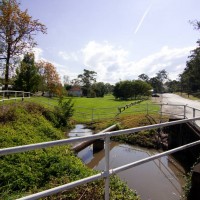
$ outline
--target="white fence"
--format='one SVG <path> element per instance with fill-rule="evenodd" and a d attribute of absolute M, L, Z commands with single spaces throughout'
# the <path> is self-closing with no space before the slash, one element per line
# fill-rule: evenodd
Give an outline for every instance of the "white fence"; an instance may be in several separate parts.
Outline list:
<path fill-rule="evenodd" d="M 38 199 L 42 197 L 46 197 L 77 186 L 97 180 L 103 178 L 105 179 L 105 200 L 109 200 L 109 194 L 110 176 L 133 167 L 140 165 L 153 160 L 182 150 L 200 144 L 200 140 L 162 153 L 157 154 L 141 160 L 134 162 L 112 169 L 110 167 L 110 160 L 109 156 L 110 146 L 110 137 L 126 134 L 135 133 L 140 131 L 147 130 L 169 126 L 177 124 L 185 123 L 197 120 L 200 120 L 200 116 L 199 118 L 185 119 L 176 121 L 157 124 L 128 129 L 115 131 L 112 132 L 100 133 L 96 135 L 82 137 L 76 138 L 66 139 L 53 141 L 41 143 L 27 145 L 0 149 L 0 156 L 4 156 L 10 154 L 28 151 L 38 149 L 50 147 L 58 145 L 63 145 L 71 143 L 78 142 L 87 141 L 97 139 L 103 139 L 105 142 L 105 170 L 95 175 L 76 181 L 63 185 L 47 190 L 37 193 L 19 199 L 28 200 Z"/>
<path fill-rule="evenodd" d="M 25 97 L 26 99 L 27 97 L 30 98 L 30 92 L 19 91 L 7 90 L 0 90 L 0 95 L 2 96 L 0 100 L 0 102 L 3 102 L 9 100 L 16 100 L 21 98 L 23 101 Z"/>

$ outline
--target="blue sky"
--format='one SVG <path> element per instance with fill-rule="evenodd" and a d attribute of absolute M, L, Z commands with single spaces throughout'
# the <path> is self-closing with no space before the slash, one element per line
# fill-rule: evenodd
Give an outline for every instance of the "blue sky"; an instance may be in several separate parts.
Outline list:
<path fill-rule="evenodd" d="M 121 80 L 130 80 L 137 79 L 140 74 L 144 73 L 151 77 L 155 76 L 158 71 L 164 69 L 168 72 L 171 79 L 176 79 L 183 70 L 188 56 L 190 55 L 190 51 L 196 47 L 196 42 L 199 37 L 199 32 L 193 29 L 188 20 L 200 20 L 200 0 L 97 0 L 20 0 L 22 10 L 27 9 L 29 14 L 35 19 L 39 19 L 48 29 L 46 35 L 38 34 L 35 38 L 38 44 L 37 48 L 35 49 L 36 59 L 43 59 L 54 64 L 61 78 L 66 75 L 72 79 L 77 77 L 77 75 L 83 73 L 83 68 L 97 72 L 97 81 L 108 82 L 113 84 Z"/>

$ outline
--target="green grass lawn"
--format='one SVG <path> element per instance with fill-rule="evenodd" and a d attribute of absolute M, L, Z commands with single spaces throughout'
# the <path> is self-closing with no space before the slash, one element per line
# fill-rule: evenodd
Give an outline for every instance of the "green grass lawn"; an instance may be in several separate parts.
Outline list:
<path fill-rule="evenodd" d="M 139 100 L 116 100 L 113 95 L 108 95 L 102 98 L 97 98 L 75 97 L 65 97 L 64 100 L 67 100 L 71 98 L 74 105 L 74 114 L 72 118 L 78 123 L 83 123 L 102 120 L 105 119 L 113 119 L 113 118 L 121 116 L 135 114 L 133 115 L 147 113 L 147 108 L 149 113 L 156 113 L 159 111 L 159 107 L 151 102 L 151 100 L 146 100 L 138 104 L 132 106 L 119 113 L 119 107 L 123 107 L 132 103 Z M 32 97 L 30 98 L 25 98 L 24 101 L 28 101 L 35 102 L 42 104 L 43 106 L 53 108 L 53 107 L 58 105 L 58 100 L 60 100 L 56 97 L 51 98 L 43 97 Z M 0 103 L 5 103 L 3 104 L 11 103 L 15 102 L 16 101 L 15 100 L 6 101 L 8 100 L 5 101 Z M 16 100 L 17 101 L 22 101 L 22 99 L 20 98 Z"/>

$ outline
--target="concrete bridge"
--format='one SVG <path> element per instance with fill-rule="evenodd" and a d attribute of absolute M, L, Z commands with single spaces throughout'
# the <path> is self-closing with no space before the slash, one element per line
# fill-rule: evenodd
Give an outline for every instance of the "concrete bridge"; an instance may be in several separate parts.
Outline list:
<path fill-rule="evenodd" d="M 161 113 L 165 115 L 166 114 L 170 115 L 169 121 L 175 121 L 183 119 L 187 119 L 191 118 L 200 117 L 200 100 L 195 100 L 197 101 L 186 99 L 174 94 L 162 94 L 158 100 L 161 105 Z M 178 124 L 165 128 L 165 130 L 168 134 L 168 148 L 171 149 L 177 148 L 195 141 L 200 141 L 200 120 L 191 121 L 183 124 Z M 192 181 L 192 185 L 190 193 L 188 199 L 194 200 L 200 198 L 200 165 L 199 161 L 200 151 L 200 146 L 198 145 L 174 154 L 175 158 L 176 157 L 184 163 L 189 164 L 185 166 L 189 171 L 191 166 L 196 163 L 193 168 Z"/>

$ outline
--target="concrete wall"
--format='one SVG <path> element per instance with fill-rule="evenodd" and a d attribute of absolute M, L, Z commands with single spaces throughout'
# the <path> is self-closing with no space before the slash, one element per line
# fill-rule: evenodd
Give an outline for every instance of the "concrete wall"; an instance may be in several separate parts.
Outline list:
<path fill-rule="evenodd" d="M 191 123 L 187 123 L 185 124 L 179 124 L 168 127 L 166 130 L 168 134 L 168 148 L 171 149 L 196 141 L 200 139 L 200 134 L 199 130 L 194 127 Z M 195 146 L 193 147 L 192 147 L 182 151 L 175 154 L 176 155 L 185 163 L 187 163 L 189 169 L 196 161 L 200 154 L 200 148 L 199 146 Z M 170 119 L 170 121 L 173 121 L 178 119 Z"/>
<path fill-rule="evenodd" d="M 191 187 L 189 195 L 187 199 L 190 200 L 199 200 L 200 198 L 200 163 L 197 162 L 198 157 L 199 159 L 200 153 L 200 147 L 198 144 L 197 146 L 191 147 L 187 149 L 180 152 L 175 153 L 173 156 L 180 161 L 187 171 L 190 171 L 192 168 L 192 172 Z M 191 124 L 193 123 L 188 123 L 184 124 L 180 124 L 167 127 L 166 131 L 168 132 L 168 148 L 171 149 L 196 141 L 200 139 L 200 131 Z M 172 121 L 176 119 L 174 119 L 169 120 Z"/>

